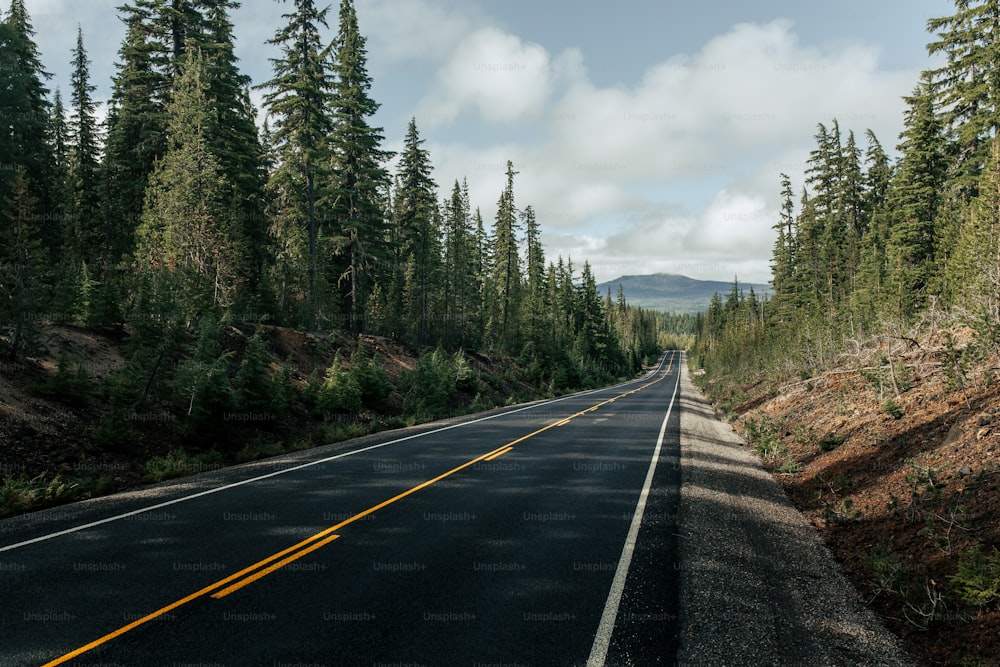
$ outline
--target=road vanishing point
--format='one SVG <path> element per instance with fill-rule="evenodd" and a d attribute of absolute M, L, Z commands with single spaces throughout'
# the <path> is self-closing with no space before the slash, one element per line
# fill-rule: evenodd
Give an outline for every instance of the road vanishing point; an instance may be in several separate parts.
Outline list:
<path fill-rule="evenodd" d="M 645 376 L 624 384 L 364 438 L 0 521 L 0 667 L 31 665 L 120 666 L 414 667 L 452 665 L 468 667 L 718 665 L 911 665 L 896 640 L 864 605 L 804 517 L 690 381 L 681 352 L 669 352 Z"/>

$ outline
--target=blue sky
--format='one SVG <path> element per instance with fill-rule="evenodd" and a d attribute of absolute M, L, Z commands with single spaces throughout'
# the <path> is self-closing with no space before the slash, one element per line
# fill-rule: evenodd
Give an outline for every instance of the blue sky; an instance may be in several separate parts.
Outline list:
<path fill-rule="evenodd" d="M 841 0 L 833 4 L 787 0 L 618 0 L 355 0 L 362 32 L 367 36 L 373 96 L 382 106 L 374 122 L 384 127 L 388 148 L 398 150 L 411 115 L 427 141 L 442 199 L 456 179 L 468 178 L 473 200 L 490 222 L 502 187 L 506 160 L 514 161 L 516 204 L 536 208 L 548 258 L 571 257 L 577 265 L 589 260 L 599 281 L 623 275 L 667 271 L 705 279 L 767 281 L 781 171 L 789 174 L 797 188 L 818 123 L 838 118 L 843 132 L 854 130 L 860 142 L 869 127 L 891 153 L 902 128 L 903 96 L 911 92 L 922 70 L 933 65 L 926 55 L 926 19 L 953 13 L 950 0 Z M 124 29 L 114 9 L 122 0 L 25 0 L 45 67 L 54 74 L 49 86 L 68 93 L 70 56 L 78 23 L 82 27 L 99 100 L 107 98 Z M 233 16 L 242 68 L 256 83 L 269 79 L 271 48 L 266 45 L 290 5 L 269 0 L 247 0 Z M 339 2 L 330 11 L 332 39 Z"/>

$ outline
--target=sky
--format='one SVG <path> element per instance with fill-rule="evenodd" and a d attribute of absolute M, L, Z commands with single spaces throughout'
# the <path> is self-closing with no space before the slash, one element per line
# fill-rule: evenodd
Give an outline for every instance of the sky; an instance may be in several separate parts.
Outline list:
<path fill-rule="evenodd" d="M 599 282 L 626 275 L 666 272 L 713 280 L 767 282 L 779 205 L 780 173 L 788 173 L 797 191 L 819 122 L 829 126 L 836 117 L 845 136 L 852 129 L 863 148 L 865 131 L 871 129 L 887 151 L 895 154 L 907 96 L 933 62 L 927 54 L 926 20 L 954 13 L 951 0 L 705 0 L 355 0 L 361 33 L 366 36 L 373 98 L 382 105 L 372 124 L 383 127 L 388 150 L 400 151 L 409 119 L 414 117 L 432 162 L 441 200 L 448 196 L 455 181 L 467 178 L 473 203 L 491 224 L 504 183 L 507 160 L 514 163 L 516 205 L 535 209 L 548 259 L 572 258 L 577 267 L 588 260 Z M 123 0 L 25 0 L 45 68 L 54 75 L 47 84 L 68 99 L 71 55 L 78 26 L 82 28 L 97 100 L 107 100 L 124 29 L 115 9 Z M 247 0 L 232 14 L 241 68 L 257 84 L 270 78 L 274 48 L 267 45 L 292 3 L 269 0 Z M 329 40 L 335 35 L 339 0 L 331 0 Z"/>

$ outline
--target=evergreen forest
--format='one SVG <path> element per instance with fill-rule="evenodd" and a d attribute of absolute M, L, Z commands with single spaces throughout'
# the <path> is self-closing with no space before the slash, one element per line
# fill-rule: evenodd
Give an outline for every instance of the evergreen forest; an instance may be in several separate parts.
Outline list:
<path fill-rule="evenodd" d="M 99 118 L 83 31 L 73 48 L 71 90 L 52 90 L 23 0 L 12 0 L 0 23 L 0 345 L 10 365 L 38 351 L 49 325 L 117 332 L 125 341 L 126 365 L 101 381 L 104 409 L 93 431 L 96 442 L 115 446 L 127 442 L 133 416 L 167 405 L 188 435 L 208 428 L 229 411 L 278 410 L 290 401 L 293 369 L 265 364 L 269 343 L 259 334 L 237 351 L 225 344 L 226 327 L 284 327 L 322 337 L 345 350 L 329 368 L 315 368 L 302 394 L 315 410 L 325 413 L 380 407 L 386 377 L 357 344 L 359 337 L 394 341 L 420 352 L 421 364 L 396 387 L 410 398 L 425 400 L 443 373 L 451 388 L 464 377 L 462 354 L 482 354 L 502 371 L 516 366 L 541 393 L 567 391 L 633 376 L 662 350 L 665 334 L 661 315 L 628 305 L 621 294 L 599 294 L 589 263 L 545 256 L 536 212 L 514 196 L 518 173 L 509 161 L 494 220 L 484 220 L 464 181 L 439 186 L 415 119 L 410 121 L 400 155 L 386 151 L 384 129 L 372 124 L 380 103 L 371 98 L 366 44 L 352 0 L 341 0 L 336 16 L 312 0 L 292 0 L 268 44 L 275 49 L 270 80 L 253 82 L 239 70 L 231 14 L 240 4 L 234 0 L 127 0 L 119 9 L 121 41 L 106 118 Z M 59 391 L 72 395 L 73 381 L 87 370 L 66 359 L 58 373 Z M 407 407 L 412 414 L 440 415 L 447 402 Z M 262 110 L 250 102 L 253 89 L 263 94 Z"/>
<path fill-rule="evenodd" d="M 774 228 L 772 295 L 765 300 L 734 285 L 729 294 L 717 295 L 696 324 L 699 335 L 692 361 L 710 374 L 725 374 L 741 382 L 764 373 L 773 377 L 807 378 L 820 369 L 830 368 L 839 356 L 875 348 L 886 339 L 917 341 L 918 337 L 954 324 L 974 332 L 974 345 L 950 348 L 956 371 L 995 353 L 1000 343 L 1000 84 L 1000 3 L 993 1 L 956 1 L 954 15 L 928 21 L 929 52 L 941 66 L 924 71 L 905 100 L 903 127 L 893 160 L 873 132 L 843 128 L 835 118 L 819 123 L 799 192 L 786 173 L 779 178 L 781 206 Z"/>

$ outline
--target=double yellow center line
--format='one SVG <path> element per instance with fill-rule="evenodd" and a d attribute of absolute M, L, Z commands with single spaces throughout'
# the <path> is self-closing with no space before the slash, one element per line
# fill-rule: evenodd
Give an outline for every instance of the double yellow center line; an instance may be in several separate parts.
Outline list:
<path fill-rule="evenodd" d="M 512 451 L 514 446 L 553 428 L 564 426 L 574 419 L 615 401 L 643 390 L 661 381 L 668 375 L 673 363 L 673 358 L 662 375 L 657 379 L 611 398 L 561 420 L 549 424 L 535 431 L 510 442 L 398 494 L 343 521 L 327 528 L 285 549 L 130 623 L 56 659 L 47 663 L 42 667 L 50 667 L 63 664 L 197 599 L 207 596 L 217 600 L 225 597 L 338 539 L 337 531 L 442 480 L 483 461 L 491 461 Z"/>

